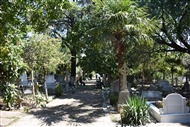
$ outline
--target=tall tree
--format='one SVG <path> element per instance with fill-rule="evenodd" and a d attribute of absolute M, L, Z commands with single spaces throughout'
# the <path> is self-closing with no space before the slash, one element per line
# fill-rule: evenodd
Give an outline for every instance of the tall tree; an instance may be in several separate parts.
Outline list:
<path fill-rule="evenodd" d="M 136 3 L 129 0 L 103 0 L 105 1 L 98 0 L 94 0 L 94 5 L 96 8 L 96 16 L 98 17 L 91 17 L 94 19 L 92 28 L 89 31 L 89 33 L 95 33 L 94 35 L 90 35 L 100 39 L 99 40 L 100 42 L 111 41 L 114 47 L 117 54 L 118 60 L 118 68 L 120 69 L 122 66 L 122 56 L 123 52 L 127 50 L 127 46 L 133 45 L 138 45 L 138 43 L 147 43 L 152 41 L 153 40 L 149 37 L 154 30 L 153 20 L 149 19 L 145 8 L 142 8 L 138 7 Z M 87 20 L 89 20 L 89 17 L 87 17 Z"/>
<path fill-rule="evenodd" d="M 82 11 L 82 7 L 73 2 L 71 2 L 72 6 L 67 10 L 63 11 L 63 18 L 62 18 L 58 20 L 52 21 L 50 25 L 52 26 L 52 31 L 54 35 L 54 36 L 58 36 L 62 38 L 62 44 L 63 48 L 65 46 L 69 49 L 72 56 L 71 59 L 71 68 L 70 72 L 71 74 L 70 81 L 73 85 L 74 84 L 76 75 L 76 61 L 77 53 L 79 53 L 80 49 L 84 43 L 81 43 L 81 38 L 83 34 L 81 27 L 78 22 L 80 21 L 84 14 Z"/>

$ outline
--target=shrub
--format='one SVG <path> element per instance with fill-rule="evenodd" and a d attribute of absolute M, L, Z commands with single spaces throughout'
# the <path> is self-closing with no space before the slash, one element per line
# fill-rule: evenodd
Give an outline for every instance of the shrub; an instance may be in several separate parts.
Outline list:
<path fill-rule="evenodd" d="M 118 96 L 114 95 L 110 95 L 110 105 L 115 106 L 117 105 L 118 100 Z"/>
<path fill-rule="evenodd" d="M 17 100 L 19 97 L 20 95 L 21 97 L 21 92 L 15 84 L 9 84 L 2 86 L 4 87 L 3 90 L 4 88 L 3 95 L 4 100 L 3 101 L 8 105 L 6 106 L 10 109 L 13 105 L 13 104 L 17 102 Z"/>
<path fill-rule="evenodd" d="M 45 107 L 47 102 L 47 99 L 45 95 L 40 93 L 38 93 L 38 94 L 34 96 L 36 101 L 36 107 L 40 106 L 41 107 Z"/>
<path fill-rule="evenodd" d="M 125 106 L 124 105 L 122 110 L 124 110 L 120 113 L 121 115 L 122 125 L 125 124 L 132 126 L 135 126 L 144 125 L 149 122 L 150 122 L 149 114 L 148 111 L 149 105 L 146 104 L 146 100 L 143 97 L 133 96 L 129 98 L 126 105 Z"/>
<path fill-rule="evenodd" d="M 54 91 L 56 96 L 57 97 L 58 97 L 62 96 L 63 92 L 63 88 L 62 85 L 58 84 L 57 84 Z"/>

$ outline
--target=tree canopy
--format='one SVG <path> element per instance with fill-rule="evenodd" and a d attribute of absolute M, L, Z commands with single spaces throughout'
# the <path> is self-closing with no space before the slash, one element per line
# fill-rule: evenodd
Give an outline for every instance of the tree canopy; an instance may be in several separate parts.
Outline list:
<path fill-rule="evenodd" d="M 26 65 L 24 63 L 22 57 L 21 59 L 21 54 L 23 51 L 24 43 L 26 42 L 21 38 L 24 38 L 27 32 L 30 32 L 32 27 L 35 31 L 41 31 L 41 32 L 47 28 L 47 24 L 52 20 L 54 20 L 62 16 L 61 14 L 62 10 L 63 10 L 70 7 L 70 4 L 68 0 L 63 2 L 62 0 L 45 0 L 47 1 L 36 0 L 30 1 L 32 0 L 2 0 L 0 3 L 0 55 L 1 53 L 0 60 L 0 64 L 1 68 L 0 73 L 1 80 L 4 84 L 16 78 L 26 69 Z M 56 16 L 55 14 L 56 11 Z"/>
<path fill-rule="evenodd" d="M 188 0 L 182 0 L 184 1 L 178 0 L 158 0 L 160 1 L 154 0 L 146 0 L 143 2 L 139 2 L 140 5 L 147 5 L 150 13 L 152 17 L 155 17 L 160 20 L 160 27 L 158 27 L 159 31 L 157 32 L 155 41 L 160 44 L 168 46 L 170 48 L 166 48 L 164 47 L 160 48 L 160 51 L 176 51 L 184 53 L 190 53 L 190 37 L 189 39 L 190 33 L 190 21 L 189 23 L 190 17 L 190 1 Z"/>

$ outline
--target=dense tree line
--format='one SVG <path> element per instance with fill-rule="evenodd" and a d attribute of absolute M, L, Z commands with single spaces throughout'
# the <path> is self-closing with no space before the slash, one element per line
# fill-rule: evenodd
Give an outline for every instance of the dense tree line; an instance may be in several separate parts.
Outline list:
<path fill-rule="evenodd" d="M 14 81 L 26 70 L 31 67 L 22 56 L 24 49 L 29 41 L 26 39 L 29 39 L 27 34 L 32 31 L 39 33 L 48 33 L 50 37 L 60 38 L 62 50 L 66 50 L 70 52 L 70 69 L 72 83 L 74 83 L 76 74 L 76 66 L 81 66 L 82 69 L 87 72 L 96 71 L 110 75 L 114 79 L 119 75 L 117 69 L 121 67 L 123 62 L 126 61 L 134 74 L 142 74 L 146 77 L 148 75 L 154 74 L 154 77 L 162 78 L 159 73 L 172 73 L 168 68 L 173 68 L 175 64 L 168 64 L 165 58 L 171 55 L 171 57 L 175 56 L 175 60 L 184 56 L 178 52 L 190 54 L 189 25 L 190 8 L 189 1 L 187 0 L 182 1 L 178 0 L 171 1 L 167 0 L 145 0 L 141 1 L 137 0 L 129 1 L 131 0 L 110 0 L 76 1 L 48 0 L 44 1 L 38 0 L 30 1 L 32 0 L 18 0 L 10 1 L 2 0 L 0 3 L 0 72 L 0 80 L 4 83 Z M 170 63 L 175 63 L 176 61 L 170 60 Z M 175 53 L 166 53 L 171 51 Z M 176 64 L 181 65 L 181 63 Z"/>

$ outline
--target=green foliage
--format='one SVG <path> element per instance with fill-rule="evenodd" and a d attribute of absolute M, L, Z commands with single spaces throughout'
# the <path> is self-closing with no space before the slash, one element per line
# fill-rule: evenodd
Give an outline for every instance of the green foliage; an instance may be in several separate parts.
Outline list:
<path fill-rule="evenodd" d="M 29 107 L 24 107 L 24 112 L 28 113 L 30 109 Z"/>
<path fill-rule="evenodd" d="M 53 38 L 46 34 L 34 34 L 30 39 L 30 40 L 27 44 L 24 50 L 25 51 L 23 55 L 23 57 L 25 61 L 31 69 L 34 69 L 35 66 L 35 70 L 43 72 L 45 67 L 46 71 L 55 72 L 58 66 L 58 65 L 67 63 L 70 57 L 69 58 L 68 51 L 66 50 L 61 50 L 61 44 L 60 39 Z"/>
<path fill-rule="evenodd" d="M 146 104 L 146 100 L 142 97 L 137 96 L 133 96 L 129 98 L 127 102 L 126 106 L 123 107 L 123 111 L 121 113 L 122 123 L 125 124 L 132 126 L 135 126 L 144 125 L 149 122 L 150 122 L 149 114 L 148 111 L 149 105 Z"/>
<path fill-rule="evenodd" d="M 11 43 L 11 37 L 9 41 L 8 39 L 2 46 L 0 42 L 0 76 L 1 74 L 0 79 L 3 83 L 4 85 L 6 82 L 10 82 L 13 81 L 17 78 L 26 70 L 27 70 L 27 66 L 26 65 L 23 61 L 22 57 L 21 56 L 23 46 L 22 42 L 18 42 L 18 44 Z"/>
<path fill-rule="evenodd" d="M 57 84 L 54 91 L 55 91 L 56 98 L 57 97 L 59 97 L 63 95 L 63 88 L 61 84 Z"/>
<path fill-rule="evenodd" d="M 190 22 L 189 24 L 190 16 L 190 1 L 188 0 L 182 0 L 184 1 L 178 0 L 159 0 L 161 1 L 155 0 L 148 0 L 144 0 L 138 3 L 140 3 L 147 4 L 148 6 L 149 14 L 153 17 L 155 17 L 159 19 L 160 21 L 160 26 L 156 35 L 156 39 L 155 39 L 157 43 L 162 45 L 161 48 L 162 52 L 164 50 L 172 51 L 176 51 L 184 53 L 189 53 L 190 55 L 189 45 L 190 47 L 188 36 L 189 36 L 189 32 Z M 166 47 L 162 46 L 165 45 Z"/>
<path fill-rule="evenodd" d="M 20 39 L 26 37 L 26 33 L 32 29 L 30 28 L 34 28 L 36 32 L 37 31 L 42 31 L 47 28 L 48 23 L 53 20 L 58 19 L 56 18 L 62 17 L 62 12 L 65 8 L 69 8 L 71 6 L 69 1 L 67 0 L 61 1 L 63 0 L 47 0 L 43 1 L 39 0 L 4 0 L 0 2 L 0 57 L 0 80 L 4 83 L 2 84 L 6 84 L 6 82 L 11 82 L 15 80 L 17 78 L 25 71 L 27 67 L 24 63 L 22 57 L 21 59 L 21 54 L 23 50 L 24 42 Z"/>
<path fill-rule="evenodd" d="M 133 82 L 132 84 L 131 82 L 131 87 L 137 88 L 137 86 L 138 84 Z"/>
<path fill-rule="evenodd" d="M 35 94 L 36 105 L 41 107 L 45 107 L 47 102 L 47 99 L 45 95 L 40 93 L 36 95 Z"/>
<path fill-rule="evenodd" d="M 118 96 L 116 95 L 112 95 L 111 93 L 110 98 L 110 105 L 114 106 L 115 108 L 117 106 L 118 98 Z"/>
<path fill-rule="evenodd" d="M 133 54 L 134 49 L 141 49 L 137 55 L 142 53 L 142 51 L 148 51 L 149 47 L 153 47 L 153 41 L 151 37 L 155 32 L 155 28 L 156 20 L 148 18 L 148 14 L 146 12 L 146 8 L 139 8 L 136 3 L 129 0 L 103 0 L 105 1 L 97 0 L 93 0 L 96 4 L 89 6 L 90 13 L 87 13 L 88 16 L 83 18 L 82 23 L 86 31 L 84 36 L 87 43 L 88 41 L 88 46 L 92 46 L 86 50 L 85 49 L 85 54 L 87 54 L 91 51 L 97 51 L 93 54 L 85 56 L 87 57 L 84 60 L 88 62 L 88 64 L 92 56 L 96 57 L 96 53 L 97 53 L 101 54 L 95 60 L 98 59 L 98 60 L 94 62 L 96 67 L 97 64 L 103 68 L 98 68 L 100 71 L 104 69 L 104 72 L 118 74 L 117 67 L 120 67 L 124 60 L 123 57 L 126 54 Z M 148 50 L 141 50 L 145 48 Z M 106 56 L 113 56 L 111 58 Z M 137 58 L 130 58 L 134 60 Z M 134 64 L 132 60 L 131 65 Z M 110 43 L 112 47 L 110 49 Z M 102 61 L 102 59 L 105 60 L 106 61 Z M 143 48 L 141 46 L 145 46 Z M 115 52 L 112 51 L 115 50 Z"/>
<path fill-rule="evenodd" d="M 21 97 L 21 91 L 17 88 L 19 87 L 15 86 L 15 84 L 6 84 L 8 85 L 4 85 L 2 89 L 6 91 L 3 92 L 4 100 L 2 100 L 6 103 L 8 108 L 11 108 L 12 107 L 14 103 L 16 103 L 18 98 L 19 98 L 20 95 Z"/>

